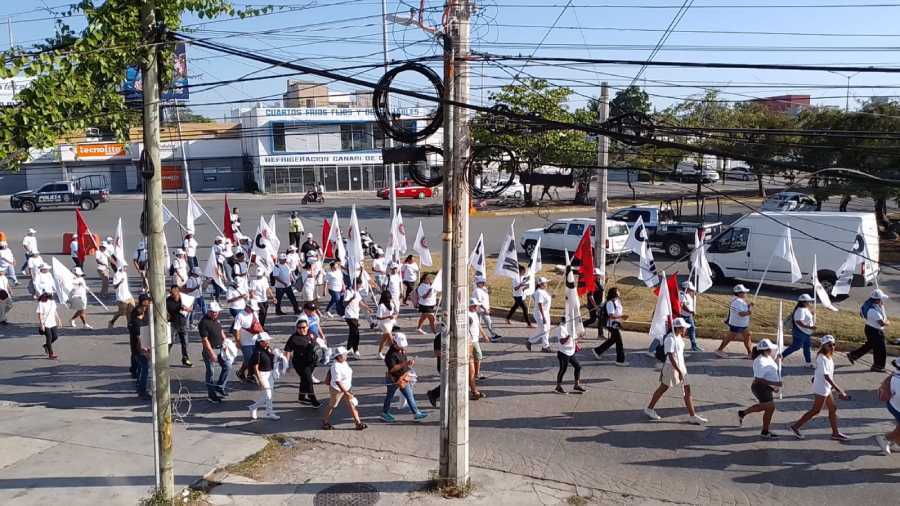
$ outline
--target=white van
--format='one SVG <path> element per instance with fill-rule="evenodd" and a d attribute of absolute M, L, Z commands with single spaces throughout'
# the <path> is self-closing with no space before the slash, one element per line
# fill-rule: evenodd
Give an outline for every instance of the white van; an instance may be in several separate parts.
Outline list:
<path fill-rule="evenodd" d="M 765 212 L 749 214 L 739 219 L 711 241 L 707 256 L 715 281 L 721 281 L 732 278 L 753 282 L 758 282 L 772 258 L 765 280 L 780 283 L 790 283 L 790 268 L 786 260 L 772 255 L 784 231 L 782 223 L 790 226 L 795 255 L 804 277 L 797 285 L 808 285 L 815 254 L 820 282 L 828 291 L 836 280 L 837 272 L 855 246 L 865 243 L 868 253 L 868 257 L 877 262 L 879 258 L 879 240 L 877 224 L 874 213 L 808 212 Z M 878 263 L 864 262 L 854 277 L 853 287 L 872 284 L 878 273 Z"/>

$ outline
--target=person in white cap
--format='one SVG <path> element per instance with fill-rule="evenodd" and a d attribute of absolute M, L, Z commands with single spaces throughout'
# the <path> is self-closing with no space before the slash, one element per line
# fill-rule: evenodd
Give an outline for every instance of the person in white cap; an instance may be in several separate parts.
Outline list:
<path fill-rule="evenodd" d="M 486 286 L 486 279 L 482 276 L 475 277 L 475 288 L 472 293 L 472 298 L 478 301 L 478 306 L 477 311 L 483 328 L 487 330 L 491 342 L 499 341 L 503 337 L 494 330 L 490 310 L 491 312 L 490 296 Z"/>
<path fill-rule="evenodd" d="M 269 302 L 275 300 L 275 296 L 269 283 L 268 277 L 263 269 L 257 266 L 253 279 L 249 282 L 249 295 L 250 299 L 256 302 L 259 308 L 257 316 L 263 327 L 265 327 L 267 318 L 267 313 Z"/>
<path fill-rule="evenodd" d="M 34 286 L 34 289 L 37 294 L 44 293 L 49 293 L 53 297 L 56 293 L 56 285 L 49 265 L 45 263 L 39 266 L 35 275 L 32 281 Z M 33 259 L 39 258 L 37 255 Z"/>
<path fill-rule="evenodd" d="M 182 359 L 182 364 L 187 367 L 192 367 L 193 365 L 189 357 L 187 335 L 187 317 L 191 314 L 193 305 L 185 306 L 181 296 L 181 292 L 177 284 L 170 287 L 170 293 L 165 301 L 170 330 L 172 336 L 177 336 L 181 345 Z M 169 349 L 171 350 L 175 340 L 169 342 Z"/>
<path fill-rule="evenodd" d="M 39 252 L 35 252 L 27 261 L 24 273 L 32 277 L 29 286 L 29 291 L 33 296 L 37 296 L 42 292 L 38 292 L 36 288 L 36 280 L 40 275 L 42 266 L 47 265 Z"/>
<path fill-rule="evenodd" d="M 300 313 L 298 302 L 293 290 L 293 284 L 295 280 L 294 274 L 287 264 L 287 257 L 284 253 L 278 256 L 278 262 L 274 268 L 272 274 L 274 280 L 275 296 L 275 315 L 285 315 L 281 308 L 281 302 L 286 295 L 292 305 L 295 315 Z"/>
<path fill-rule="evenodd" d="M 661 419 L 654 408 L 665 392 L 671 387 L 682 385 L 683 399 L 689 415 L 690 423 L 700 425 L 709 421 L 696 413 L 693 403 L 690 382 L 687 374 L 684 356 L 684 337 L 690 324 L 680 317 L 674 319 L 672 323 L 672 331 L 666 335 L 663 343 L 666 360 L 660 373 L 659 379 L 660 385 L 652 395 L 650 402 L 643 412 L 652 420 L 657 421 Z"/>
<path fill-rule="evenodd" d="M 36 311 L 39 331 L 45 338 L 45 343 L 43 347 L 49 359 L 57 359 L 58 357 L 53 350 L 53 344 L 58 340 L 58 333 L 59 319 L 56 302 L 52 298 L 50 294 L 45 292 L 39 295 Z"/>
<path fill-rule="evenodd" d="M 132 257 L 132 264 L 135 268 L 139 276 L 141 277 L 144 291 L 149 291 L 149 286 L 148 281 L 146 276 L 146 272 L 149 265 L 149 252 L 146 245 L 146 238 L 141 238 L 136 248 Z"/>
<path fill-rule="evenodd" d="M 27 234 L 22 241 L 22 246 L 24 250 L 24 261 L 25 263 L 22 268 L 23 275 L 27 268 L 28 260 L 34 255 L 38 254 L 38 250 L 36 234 L 36 230 L 32 228 L 28 228 Z"/>
<path fill-rule="evenodd" d="M 240 285 L 237 281 L 231 281 L 226 291 L 225 297 L 231 316 L 236 318 L 245 308 L 250 297 L 248 291 L 242 287 Z"/>
<path fill-rule="evenodd" d="M 879 399 L 886 402 L 886 408 L 893 417 L 893 421 L 895 425 L 893 431 L 883 435 L 877 435 L 876 439 L 879 449 L 886 455 L 891 455 L 893 446 L 900 450 L 900 358 L 896 358 L 890 363 L 895 370 L 884 379 L 879 389 Z"/>
<path fill-rule="evenodd" d="M 174 258 L 171 263 L 172 283 L 180 288 L 184 285 L 188 277 L 189 268 L 186 256 L 184 250 L 178 247 L 175 251 Z"/>
<path fill-rule="evenodd" d="M 232 229 L 232 234 L 236 237 L 241 234 L 241 224 L 238 207 L 233 207 L 230 216 L 231 227 Z"/>
<path fill-rule="evenodd" d="M 70 243 L 69 241 L 70 256 L 72 260 L 74 267 L 81 267 L 82 265 L 79 259 L 79 251 L 78 238 L 77 234 L 73 234 Z"/>
<path fill-rule="evenodd" d="M 483 353 L 479 343 L 482 338 L 487 339 L 480 324 L 480 319 L 478 313 L 479 303 L 476 299 L 472 298 L 469 303 L 467 315 L 467 334 L 469 341 L 469 376 L 470 400 L 478 400 L 487 396 L 477 388 L 477 381 L 487 379 L 481 375 L 480 369 L 483 358 Z"/>
<path fill-rule="evenodd" d="M 509 309 L 506 318 L 506 323 L 511 324 L 511 319 L 517 309 L 521 309 L 523 315 L 523 319 L 529 328 L 533 328 L 528 312 L 527 306 L 525 302 L 525 293 L 528 288 L 529 282 L 529 278 L 528 269 L 523 265 L 518 265 L 518 279 L 512 280 L 512 288 L 513 304 Z"/>
<path fill-rule="evenodd" d="M 302 264 L 302 260 L 297 248 L 292 245 L 287 247 L 286 258 L 286 262 L 291 271 L 298 275 Z"/>
<path fill-rule="evenodd" d="M 850 363 L 854 363 L 871 350 L 873 355 L 873 363 L 870 370 L 874 372 L 884 372 L 886 360 L 885 328 L 890 324 L 883 301 L 889 297 L 880 289 L 875 289 L 861 308 L 860 313 L 865 322 L 864 332 L 867 340 L 862 346 L 847 354 Z"/>
<path fill-rule="evenodd" d="M 307 233 L 305 242 L 300 246 L 300 252 L 301 260 L 305 263 L 317 263 L 320 257 L 320 246 L 314 239 L 312 233 Z"/>
<path fill-rule="evenodd" d="M 207 314 L 207 305 L 203 293 L 203 283 L 202 272 L 199 267 L 193 267 L 189 273 L 189 277 L 185 284 L 181 289 L 182 293 L 194 298 L 194 308 L 199 310 L 200 314 Z M 193 325 L 193 311 L 189 319 L 189 323 Z"/>
<path fill-rule="evenodd" d="M 726 321 L 729 331 L 724 338 L 715 353 L 720 358 L 725 358 L 727 355 L 724 350 L 731 341 L 740 339 L 744 344 L 749 359 L 752 351 L 751 342 L 751 334 L 749 329 L 753 303 L 746 300 L 746 296 L 749 291 L 744 285 L 738 284 L 733 289 L 734 296 L 730 304 L 728 317 Z"/>
<path fill-rule="evenodd" d="M 416 290 L 417 294 L 418 308 L 420 315 L 415 329 L 422 334 L 426 334 L 422 327 L 425 322 L 429 322 L 432 335 L 436 332 L 436 327 L 435 312 L 437 304 L 438 291 L 433 288 L 434 274 L 429 272 L 424 274 Z"/>
<path fill-rule="evenodd" d="M 681 317 L 685 319 L 691 326 L 688 330 L 687 334 L 691 344 L 691 352 L 700 352 L 704 350 L 697 344 L 696 325 L 696 319 L 695 315 L 696 309 L 696 289 L 693 283 L 689 279 L 681 284 L 682 289 L 679 295 L 681 307 Z"/>
<path fill-rule="evenodd" d="M 360 356 L 359 348 L 360 340 L 359 324 L 360 312 L 361 307 L 370 312 L 369 306 L 363 301 L 363 297 L 358 289 L 363 283 L 362 278 L 358 277 L 355 284 L 346 287 L 342 296 L 342 302 L 344 306 L 344 319 L 348 327 L 347 347 L 349 351 L 349 358 L 359 360 Z"/>
<path fill-rule="evenodd" d="M 325 308 L 326 315 L 330 318 L 337 316 L 342 316 L 344 312 L 343 299 L 342 295 L 345 289 L 344 275 L 338 260 L 332 260 L 325 274 L 325 283 L 330 299 Z M 334 313 L 330 312 L 333 307 Z"/>
<path fill-rule="evenodd" d="M 630 364 L 625 361 L 624 345 L 622 340 L 621 331 L 621 326 L 624 321 L 628 319 L 628 315 L 624 313 L 617 287 L 611 287 L 608 292 L 604 310 L 606 314 L 606 319 L 605 324 L 609 333 L 608 339 L 591 351 L 598 360 L 611 346 L 615 345 L 616 357 L 616 365 L 622 367 L 626 367 Z"/>
<path fill-rule="evenodd" d="M 549 338 L 550 326 L 550 308 L 552 304 L 552 298 L 546 289 L 547 279 L 543 277 L 538 277 L 535 281 L 536 289 L 532 295 L 533 303 L 533 316 L 537 325 L 538 329 L 537 333 L 529 338 L 526 343 L 526 347 L 530 352 L 533 344 L 540 344 L 542 352 L 550 353 Z"/>
<path fill-rule="evenodd" d="M 234 340 L 240 344 L 243 361 L 242 365 L 236 375 L 243 381 L 252 381 L 253 376 L 247 376 L 248 368 L 248 364 L 253 352 L 255 343 L 259 334 L 264 331 L 256 316 L 255 312 L 258 307 L 254 301 L 251 301 L 245 305 L 244 310 L 237 314 L 232 325 L 233 336 Z"/>
<path fill-rule="evenodd" d="M 239 248 L 228 261 L 228 263 L 231 275 L 231 279 L 237 282 L 244 289 L 249 289 L 249 283 L 248 277 L 249 269 L 249 263 L 248 263 L 243 249 Z"/>
<path fill-rule="evenodd" d="M 204 316 L 200 321 L 197 327 L 203 349 L 202 356 L 205 367 L 205 381 L 207 388 L 209 400 L 214 403 L 220 403 L 223 397 L 227 396 L 226 388 L 232 365 L 223 357 L 223 348 L 228 337 L 222 327 L 218 319 L 221 308 L 217 302 L 211 302 Z M 220 371 L 217 381 L 213 381 L 213 363 L 219 365 Z"/>
<path fill-rule="evenodd" d="M 185 234 L 182 244 L 182 248 L 185 252 L 188 262 L 190 268 L 199 267 L 199 262 L 197 256 L 198 243 L 194 236 L 193 232 L 189 232 Z"/>
<path fill-rule="evenodd" d="M 13 307 L 11 292 L 9 284 L 5 270 L 0 269 L 0 325 L 5 325 L 8 323 L 7 318 L 7 314 Z"/>
<path fill-rule="evenodd" d="M 371 266 L 372 268 L 374 280 L 377 292 L 380 293 L 384 288 L 387 282 L 387 273 L 388 259 L 386 259 L 383 252 L 376 251 L 374 254 Z"/>
<path fill-rule="evenodd" d="M 87 288 L 82 267 L 74 267 L 74 277 L 71 286 L 71 290 L 69 294 L 69 307 L 75 312 L 70 319 L 71 327 L 75 328 L 77 319 L 81 320 L 84 328 L 90 329 L 92 328 L 87 322 L 86 318 Z"/>
<path fill-rule="evenodd" d="M 766 439 L 776 439 L 778 436 L 769 430 L 775 410 L 774 395 L 783 385 L 778 367 L 777 346 L 767 339 L 762 339 L 754 348 L 752 354 L 754 360 L 753 365 L 753 371 L 754 379 L 751 385 L 751 391 L 757 399 L 758 403 L 746 409 L 738 411 L 739 424 L 743 425 L 744 418 L 749 414 L 763 411 L 763 422 L 760 436 Z"/>
<path fill-rule="evenodd" d="M 105 243 L 101 243 L 96 250 L 94 255 L 97 273 L 101 281 L 101 285 L 100 296 L 104 297 L 108 295 L 109 291 L 109 286 L 110 280 L 113 274 L 110 268 L 110 256 Z"/>
<path fill-rule="evenodd" d="M 328 375 L 326 379 L 329 385 L 330 397 L 330 402 L 323 418 L 322 426 L 323 430 L 333 430 L 333 426 L 330 422 L 331 416 L 343 399 L 347 398 L 347 405 L 355 424 L 356 430 L 363 430 L 367 428 L 366 424 L 361 421 L 356 407 L 358 402 L 352 392 L 352 384 L 353 372 L 347 360 L 347 349 L 340 345 L 336 350 L 336 354 Z"/>
<path fill-rule="evenodd" d="M 394 302 L 389 291 L 383 290 L 380 295 L 378 305 L 375 316 L 381 336 L 378 347 L 378 354 L 381 359 L 385 357 L 383 350 L 386 345 L 390 344 L 392 337 L 392 331 L 399 313 L 399 308 Z"/>
<path fill-rule="evenodd" d="M 400 263 L 393 261 L 389 264 L 387 280 L 387 289 L 391 296 L 391 297 L 399 311 L 402 292 L 402 278 L 399 272 L 400 268 Z"/>
<path fill-rule="evenodd" d="M 386 354 L 384 361 L 387 368 L 384 381 L 387 391 L 383 403 L 381 419 L 389 423 L 396 421 L 395 417 L 390 412 L 391 403 L 398 390 L 405 399 L 415 421 L 421 420 L 427 417 L 427 413 L 420 411 L 417 406 L 414 395 L 413 382 L 415 361 L 407 355 L 406 350 L 408 346 L 408 341 L 404 333 L 399 332 L 394 335 L 392 343 Z"/>
<path fill-rule="evenodd" d="M 122 265 L 117 271 L 113 279 L 112 285 L 115 290 L 116 300 L 118 305 L 118 309 L 116 313 L 108 323 L 108 328 L 113 328 L 119 317 L 125 317 L 127 320 L 135 304 L 134 299 L 130 291 L 127 270 L 127 265 Z"/>
<path fill-rule="evenodd" d="M 409 298 L 415 291 L 417 282 L 419 281 L 419 275 L 420 269 L 418 265 L 415 261 L 413 255 L 408 255 L 404 260 L 401 266 L 400 272 L 403 284 L 406 289 L 403 296 L 402 304 L 408 304 Z"/>
<path fill-rule="evenodd" d="M 837 406 L 832 392 L 836 390 L 841 400 L 849 400 L 850 396 L 834 382 L 834 367 L 833 356 L 835 344 L 835 338 L 830 335 L 825 335 L 820 340 L 820 346 L 817 354 L 815 371 L 812 384 L 814 398 L 813 407 L 789 427 L 798 439 L 805 439 L 799 429 L 817 415 L 821 410 L 823 406 L 827 407 L 829 420 L 832 432 L 831 439 L 837 441 L 848 441 L 848 437 L 839 431 L 838 427 Z"/>
<path fill-rule="evenodd" d="M 18 281 L 15 268 L 15 257 L 12 251 L 9 247 L 7 241 L 0 241 L 0 271 L 4 271 L 11 281 L 16 285 L 18 285 Z"/>
<path fill-rule="evenodd" d="M 249 408 L 251 419 L 257 419 L 257 412 L 260 407 L 265 407 L 265 418 L 276 420 L 281 419 L 274 411 L 272 402 L 275 385 L 275 379 L 272 374 L 275 364 L 275 356 L 270 347 L 270 335 L 266 332 L 261 332 L 258 337 L 247 368 L 256 379 L 258 387 L 261 391 L 260 396 Z"/>
<path fill-rule="evenodd" d="M 784 350 L 781 357 L 785 359 L 794 352 L 802 348 L 805 362 L 809 368 L 816 368 L 812 362 L 811 351 L 811 336 L 816 327 L 815 322 L 815 316 L 809 308 L 811 302 L 813 302 L 813 297 L 806 293 L 799 295 L 797 303 L 791 315 L 792 329 L 792 341 L 789 347 Z"/>
<path fill-rule="evenodd" d="M 578 350 L 577 342 L 577 336 L 571 336 L 568 331 L 565 322 L 561 321 L 559 326 L 554 329 L 557 338 L 558 344 L 557 358 L 559 363 L 555 392 L 562 394 L 567 394 L 562 384 L 569 365 L 573 366 L 574 376 L 574 385 L 573 390 L 578 393 L 583 393 L 588 391 L 580 384 L 581 366 L 575 355 Z"/>

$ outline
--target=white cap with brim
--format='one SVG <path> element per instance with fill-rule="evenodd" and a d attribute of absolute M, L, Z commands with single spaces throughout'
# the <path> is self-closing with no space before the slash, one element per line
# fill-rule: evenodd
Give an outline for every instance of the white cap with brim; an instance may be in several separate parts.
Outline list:
<path fill-rule="evenodd" d="M 36 230 L 32 228 L 29 228 L 28 231 L 29 234 L 35 234 L 36 232 Z"/>
<path fill-rule="evenodd" d="M 477 285 L 478 284 L 486 283 L 486 279 L 482 276 L 476 276 L 474 281 Z"/>
<path fill-rule="evenodd" d="M 673 328 L 689 328 L 692 326 L 683 318 L 675 318 L 672 324 Z"/>
<path fill-rule="evenodd" d="M 814 300 L 813 297 L 808 294 L 803 293 L 799 296 L 797 300 L 799 301 L 797 302 L 811 302 Z"/>
<path fill-rule="evenodd" d="M 900 371 L 900 358 L 896 358 L 891 361 L 891 363 L 894 368 Z"/>
<path fill-rule="evenodd" d="M 476 306 L 480 305 L 480 304 L 479 300 L 473 297 L 474 298 L 471 298 L 469 302 L 469 306 Z"/>
<path fill-rule="evenodd" d="M 871 293 L 870 298 L 879 300 L 883 299 L 887 299 L 889 298 L 887 294 L 883 291 L 880 289 L 876 289 Z"/>
<path fill-rule="evenodd" d="M 536 283 L 539 284 L 546 284 L 548 280 L 544 277 L 539 277 L 536 279 Z"/>
<path fill-rule="evenodd" d="M 757 343 L 757 349 L 761 351 L 770 350 L 771 350 L 775 349 L 775 345 L 773 342 L 768 339 L 763 339 Z"/>
<path fill-rule="evenodd" d="M 831 335 L 824 335 L 819 339 L 820 345 L 821 346 L 823 346 L 827 344 L 833 344 L 836 342 L 835 338 Z"/>
<path fill-rule="evenodd" d="M 403 333 L 399 332 L 393 335 L 393 340 L 397 347 L 402 348 L 406 348 L 408 345 L 408 341 L 406 335 Z"/>
<path fill-rule="evenodd" d="M 594 275 L 597 276 L 604 276 L 604 274 L 599 268 L 595 268 L 594 271 Z"/>
<path fill-rule="evenodd" d="M 220 312 L 221 310 L 221 306 L 216 302 L 211 302 L 208 306 L 207 311 L 210 312 Z"/>
<path fill-rule="evenodd" d="M 73 273 L 78 276 L 82 276 L 83 274 L 83 270 L 79 267 L 75 267 Z"/>
<path fill-rule="evenodd" d="M 750 292 L 750 290 L 746 288 L 743 284 L 738 284 L 733 288 L 733 292 L 736 293 L 746 293 Z"/>
<path fill-rule="evenodd" d="M 335 349 L 335 351 L 337 355 L 345 356 L 349 353 L 348 352 L 347 348 L 343 346 L 340 346 Z"/>

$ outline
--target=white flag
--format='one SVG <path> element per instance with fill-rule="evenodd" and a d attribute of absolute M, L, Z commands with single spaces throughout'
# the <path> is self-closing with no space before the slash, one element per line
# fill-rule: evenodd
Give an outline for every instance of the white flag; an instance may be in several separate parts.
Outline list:
<path fill-rule="evenodd" d="M 475 277 L 486 277 L 486 259 L 483 234 L 481 234 L 469 258 L 469 266 L 475 270 Z"/>
<path fill-rule="evenodd" d="M 60 262 L 56 257 L 51 258 L 51 268 L 55 286 L 57 298 L 60 303 L 68 306 L 71 292 L 73 288 L 73 284 L 75 277 L 73 273 Z"/>
<path fill-rule="evenodd" d="M 270 235 L 270 240 L 274 249 L 276 256 L 277 252 L 281 250 L 281 244 L 279 239 L 277 235 L 277 229 L 275 215 L 273 212 L 268 223 L 268 227 Z"/>
<path fill-rule="evenodd" d="M 499 252 L 495 272 L 496 275 L 508 277 L 516 281 L 519 279 L 519 266 L 517 249 L 515 241 L 514 222 L 511 223 L 509 232 Z"/>
<path fill-rule="evenodd" d="M 399 260 L 401 254 L 405 254 L 407 250 L 407 242 L 405 226 L 403 222 L 401 209 L 399 207 L 396 214 L 392 220 L 385 256 L 387 260 Z"/>
<path fill-rule="evenodd" d="M 838 309 L 833 305 L 827 292 L 818 279 L 817 270 L 817 259 L 815 254 L 814 259 L 813 268 L 811 274 L 812 281 L 814 292 L 814 296 L 819 299 L 819 300 L 824 307 L 832 311 L 838 311 Z"/>
<path fill-rule="evenodd" d="M 332 252 L 337 260 L 343 263 L 345 262 L 347 256 L 345 246 L 341 234 L 337 213 L 334 211 L 328 238 L 328 242 L 332 244 Z"/>
<path fill-rule="evenodd" d="M 706 246 L 699 236 L 699 231 L 696 231 L 694 241 L 694 249 L 691 254 L 691 265 L 697 276 L 697 293 L 703 293 L 713 286 L 712 273 L 706 257 Z"/>
<path fill-rule="evenodd" d="M 795 256 L 791 235 L 791 230 L 789 226 L 786 226 L 779 242 L 776 246 L 775 250 L 773 254 L 778 257 L 783 259 L 788 262 L 791 272 L 791 281 L 795 283 L 801 280 L 803 276 Z"/>
<path fill-rule="evenodd" d="M 424 233 L 422 222 L 420 219 L 413 249 L 420 258 L 422 265 L 426 267 L 431 267 L 433 263 L 428 243 Z"/>
<path fill-rule="evenodd" d="M 355 280 L 363 269 L 364 255 L 357 216 L 355 206 L 352 206 L 350 224 L 348 231 L 348 236 L 347 249 L 346 253 L 347 257 L 346 263 L 351 280 Z"/>
<path fill-rule="evenodd" d="M 122 220 L 121 216 L 118 220 L 115 239 L 113 248 L 117 266 L 120 267 L 127 265 L 127 257 L 125 256 L 123 227 L 122 224 Z"/>
<path fill-rule="evenodd" d="M 526 287 L 523 293 L 525 296 L 529 296 L 533 294 L 536 288 L 536 278 L 541 269 L 541 260 L 540 255 L 541 239 L 539 238 L 534 246 L 527 270 L 525 282 L 526 282 Z"/>
<path fill-rule="evenodd" d="M 849 294 L 852 281 L 854 275 L 858 270 L 860 265 L 866 262 L 865 258 L 869 256 L 862 228 L 859 226 L 851 252 L 838 270 L 837 279 L 835 284 L 831 292 L 831 296 L 845 295 Z"/>
<path fill-rule="evenodd" d="M 260 222 L 256 234 L 252 250 L 252 254 L 256 256 L 257 265 L 263 265 L 268 274 L 274 269 L 275 263 L 277 257 L 278 251 L 273 242 L 273 234 L 267 222 L 260 216 Z"/>
<path fill-rule="evenodd" d="M 649 334 L 652 339 L 661 343 L 667 333 L 667 326 L 673 316 L 667 282 L 660 283 L 659 292 L 650 327 Z M 665 272 L 661 275 L 665 280 Z"/>
<path fill-rule="evenodd" d="M 168 207 L 163 204 L 162 206 L 163 216 L 163 224 L 164 226 L 168 224 L 174 217 L 174 215 L 168 208 Z"/>
<path fill-rule="evenodd" d="M 215 253 L 211 248 L 210 254 L 206 263 L 203 275 L 209 280 L 217 285 L 224 290 L 227 284 L 223 273 L 217 261 Z"/>
<path fill-rule="evenodd" d="M 659 281 L 653 255 L 650 246 L 649 238 L 642 217 L 639 217 L 631 228 L 628 239 L 624 247 L 639 255 L 639 278 L 649 287 L 655 286 Z"/>
<path fill-rule="evenodd" d="M 191 234 L 195 234 L 195 224 L 196 220 L 201 218 L 205 215 L 205 211 L 202 208 L 191 195 L 189 195 L 186 213 L 185 231 Z"/>
<path fill-rule="evenodd" d="M 572 269 L 566 251 L 566 270 L 565 283 L 566 287 L 565 294 L 565 325 L 569 336 L 576 337 L 583 337 L 585 334 L 583 319 L 580 313 L 580 300 L 577 291 L 577 284 L 574 272 Z"/>
<path fill-rule="evenodd" d="M 432 290 L 438 292 L 442 292 L 442 270 L 438 270 L 434 277 L 432 284 Z"/>
<path fill-rule="evenodd" d="M 784 350 L 784 336 L 783 301 L 779 299 L 779 312 L 777 322 L 776 341 L 777 351 L 776 356 L 782 355 Z M 781 377 L 781 369 L 782 361 L 778 360 L 777 362 L 779 377 Z"/>

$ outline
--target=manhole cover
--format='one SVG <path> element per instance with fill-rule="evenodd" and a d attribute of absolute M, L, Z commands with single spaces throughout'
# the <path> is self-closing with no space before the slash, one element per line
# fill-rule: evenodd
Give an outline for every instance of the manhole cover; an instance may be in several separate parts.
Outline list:
<path fill-rule="evenodd" d="M 314 506 L 373 506 L 379 501 L 379 491 L 374 487 L 367 484 L 354 484 L 336 484 L 321 491 L 314 497 Z"/>

